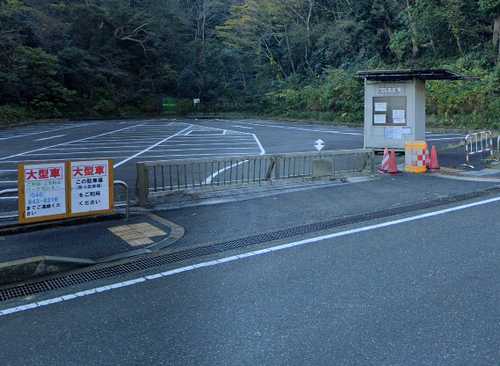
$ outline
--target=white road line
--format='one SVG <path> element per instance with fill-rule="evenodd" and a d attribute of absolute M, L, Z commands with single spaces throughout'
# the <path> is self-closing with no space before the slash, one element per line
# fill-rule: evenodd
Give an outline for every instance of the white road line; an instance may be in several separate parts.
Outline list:
<path fill-rule="evenodd" d="M 285 126 L 266 124 L 261 124 L 250 122 L 247 123 L 249 124 L 264 127 L 268 127 L 286 129 L 291 129 L 304 131 L 311 132 L 317 132 L 326 133 L 337 134 L 346 135 L 359 136 L 363 136 L 363 133 L 353 132 L 345 132 L 332 130 L 314 129 L 289 126 Z"/>
<path fill-rule="evenodd" d="M 80 139 L 70 141 L 61 143 L 54 145 L 36 149 L 24 152 L 11 155 L 5 157 L 1 157 L 0 160 L 6 160 L 15 157 L 22 156 L 26 154 L 29 154 L 34 152 L 47 150 L 54 147 L 71 144 L 74 143 L 89 140 L 89 139 L 107 135 L 125 130 L 137 127 L 142 125 L 143 124 L 138 124 L 136 125 L 130 126 L 123 128 L 115 130 L 110 131 L 96 135 Z"/>
<path fill-rule="evenodd" d="M 16 180 L 0 180 L 0 184 L 17 184 L 18 181 Z"/>
<path fill-rule="evenodd" d="M 243 253 L 218 259 L 202 262 L 192 265 L 177 268 L 154 274 L 139 277 L 129 280 L 65 295 L 58 297 L 0 310 L 0 317 L 11 314 L 23 312 L 28 310 L 61 302 L 68 301 L 82 297 L 93 295 L 112 290 L 154 280 L 165 277 L 169 277 L 179 273 L 192 271 L 200 268 L 216 266 L 225 263 L 285 250 L 296 247 L 314 244 L 322 241 L 350 235 L 379 229 L 393 226 L 437 216 L 485 205 L 498 202 L 500 201 L 500 197 L 497 197 L 489 199 L 430 212 L 395 220 L 342 231 L 301 240 L 258 250 Z"/>
<path fill-rule="evenodd" d="M 124 160 L 123 160 L 116 164 L 114 164 L 114 168 L 116 168 L 126 163 L 131 160 L 136 158 L 143 154 L 173 138 L 183 133 L 192 127 L 192 125 L 189 125 L 189 126 L 178 132 L 168 137 L 163 139 L 143 150 L 135 154 Z"/>
<path fill-rule="evenodd" d="M 16 172 L 19 170 L 15 169 L 0 169 L 0 173 L 9 172 Z"/>
<path fill-rule="evenodd" d="M 427 138 L 426 141 L 439 141 L 456 140 L 462 140 L 465 138 L 463 137 L 447 137 L 443 138 Z"/>
<path fill-rule="evenodd" d="M 61 135 L 51 136 L 49 137 L 37 139 L 34 141 L 44 141 L 58 138 L 66 136 L 67 135 L 63 134 Z"/>
<path fill-rule="evenodd" d="M 257 136 L 255 135 L 257 134 L 252 134 L 252 135 L 256 142 L 259 147 L 260 151 L 261 151 L 260 155 L 265 155 L 266 153 L 266 152 Z"/>
<path fill-rule="evenodd" d="M 255 128 L 247 126 L 233 125 L 231 126 L 234 127 L 244 129 L 250 129 L 254 130 Z"/>
<path fill-rule="evenodd" d="M 7 140 L 17 138 L 27 137 L 30 136 L 53 132 L 75 128 L 83 127 L 95 124 L 96 123 L 87 123 L 85 124 L 73 125 L 69 126 L 67 125 L 63 127 L 59 128 L 42 131 L 28 133 L 24 133 L 24 134 L 0 138 L 0 140 Z"/>
<path fill-rule="evenodd" d="M 206 178 L 205 183 L 206 184 L 211 184 L 212 180 L 220 174 L 235 167 L 236 167 L 248 162 L 248 160 L 244 160 L 244 161 L 239 162 L 225 168 L 219 170 L 208 177 Z"/>
<path fill-rule="evenodd" d="M 92 150 L 95 151 L 96 149 L 100 151 L 105 150 L 118 151 L 122 151 L 123 148 L 132 148 L 136 147 L 138 149 L 134 149 L 136 150 L 148 146 L 144 144 L 138 145 L 134 145 L 126 144 L 128 145 L 120 146 L 108 146 L 110 147 L 105 146 L 83 147 L 73 147 L 57 148 L 53 148 L 48 151 L 67 151 L 71 150 L 77 153 L 79 149 L 80 150 L 84 151 L 88 150 Z M 92 144 L 86 144 L 86 146 L 90 145 Z"/>
<path fill-rule="evenodd" d="M 207 151 L 207 149 L 205 148 L 194 148 L 180 149 L 171 148 L 167 149 L 155 149 L 154 152 L 166 152 L 185 151 Z M 221 150 L 255 150 L 255 147 L 219 147 L 215 148 L 216 151 Z"/>
<path fill-rule="evenodd" d="M 231 153 L 220 153 L 198 154 L 177 154 L 155 155 L 145 155 L 145 158 L 156 158 L 175 157 L 212 157 L 227 156 L 231 156 L 238 157 L 238 155 L 233 152 Z M 244 151 L 241 155 L 248 155 L 248 151 Z M 151 153 L 156 153 L 156 151 L 152 151 Z"/>
<path fill-rule="evenodd" d="M 93 154 L 99 154 L 120 153 L 124 153 L 135 152 L 138 150 L 136 149 L 134 150 L 118 150 L 114 152 L 112 151 L 87 151 L 59 152 L 41 153 L 27 154 L 23 156 L 42 156 L 63 155 L 68 155 Z"/>
<path fill-rule="evenodd" d="M 26 162 L 37 162 L 43 159 L 36 159 L 37 154 L 32 156 L 36 157 L 34 159 L 22 160 L 12 160 L 0 162 L 0 164 L 2 163 L 15 164 Z M 104 155 L 99 155 L 91 158 L 98 160 L 101 159 L 106 159 L 110 158 L 115 159 L 124 159 L 129 157 L 127 156 L 114 156 L 112 157 Z M 69 159 L 67 158 L 54 158 L 49 160 L 53 161 L 66 161 Z M 75 157 L 75 159 L 80 159 L 77 157 Z M 83 156 L 82 159 L 84 159 Z M 87 158 L 89 157 L 84 157 Z"/>
<path fill-rule="evenodd" d="M 256 142 L 250 142 L 230 143 L 231 142 L 225 143 L 176 143 L 175 141 L 171 141 L 171 144 L 167 144 L 170 146 L 221 146 L 219 145 L 226 146 L 233 146 L 231 145 L 238 146 L 242 146 L 249 145 L 254 146 Z M 168 146 L 165 145 L 160 145 L 162 146 Z"/>

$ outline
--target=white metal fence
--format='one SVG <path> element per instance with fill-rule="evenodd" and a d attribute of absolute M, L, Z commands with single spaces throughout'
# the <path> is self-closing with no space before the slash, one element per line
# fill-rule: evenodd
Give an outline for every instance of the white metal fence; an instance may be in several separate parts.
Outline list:
<path fill-rule="evenodd" d="M 465 150 L 466 154 L 465 161 L 466 161 L 465 165 L 474 168 L 470 161 L 470 157 L 477 154 L 486 154 L 493 155 L 494 151 L 493 138 L 493 134 L 490 130 L 486 130 L 466 135 L 465 140 Z M 498 149 L 498 142 L 497 147 Z"/>

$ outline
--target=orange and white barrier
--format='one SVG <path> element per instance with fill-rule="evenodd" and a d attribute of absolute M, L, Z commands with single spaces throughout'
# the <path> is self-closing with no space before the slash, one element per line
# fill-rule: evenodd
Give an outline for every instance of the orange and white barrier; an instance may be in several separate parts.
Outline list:
<path fill-rule="evenodd" d="M 415 141 L 413 142 L 409 142 L 405 144 L 405 171 L 418 174 L 427 172 L 428 153 L 428 149 L 426 141 Z"/>

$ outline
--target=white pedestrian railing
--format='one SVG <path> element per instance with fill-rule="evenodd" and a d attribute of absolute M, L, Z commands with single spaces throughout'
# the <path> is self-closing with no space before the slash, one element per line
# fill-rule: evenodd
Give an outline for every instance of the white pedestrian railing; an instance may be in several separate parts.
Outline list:
<path fill-rule="evenodd" d="M 494 151 L 493 140 L 493 135 L 491 131 L 487 130 L 469 134 L 465 136 L 465 149 L 466 155 L 465 159 L 466 161 L 465 165 L 469 167 L 473 168 L 473 166 L 470 162 L 470 157 L 477 154 L 483 154 L 487 153 L 493 155 Z"/>

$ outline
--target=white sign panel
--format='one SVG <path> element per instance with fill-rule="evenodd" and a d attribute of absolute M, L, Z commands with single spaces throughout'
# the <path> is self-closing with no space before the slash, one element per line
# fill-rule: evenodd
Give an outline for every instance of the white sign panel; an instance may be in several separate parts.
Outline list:
<path fill-rule="evenodd" d="M 375 114 L 374 117 L 374 124 L 386 124 L 386 115 L 384 114 Z"/>
<path fill-rule="evenodd" d="M 107 211 L 111 210 L 112 202 L 112 192 L 110 192 L 111 172 L 111 168 L 109 160 L 97 160 L 93 161 L 79 161 L 71 162 L 71 214 L 82 214 Z"/>
<path fill-rule="evenodd" d="M 378 88 L 377 89 L 377 95 L 389 96 L 392 95 L 401 95 L 402 93 L 402 88 L 400 87 L 380 87 Z"/>
<path fill-rule="evenodd" d="M 65 162 L 59 163 L 48 163 L 28 164 L 20 165 L 24 174 L 22 178 L 23 187 L 19 187 L 24 190 L 21 202 L 22 206 L 21 221 L 42 221 L 45 219 L 50 219 L 56 216 L 66 215 Z"/>
<path fill-rule="evenodd" d="M 406 124 L 406 118 L 405 114 L 406 114 L 405 110 L 393 110 L 392 113 L 393 124 Z"/>
<path fill-rule="evenodd" d="M 386 127 L 384 131 L 384 136 L 386 139 L 401 140 L 406 135 L 410 135 L 411 133 L 411 128 L 401 127 Z"/>
<path fill-rule="evenodd" d="M 386 112 L 387 110 L 387 103 L 383 102 L 377 103 L 379 102 L 375 103 L 375 111 L 378 112 Z"/>

